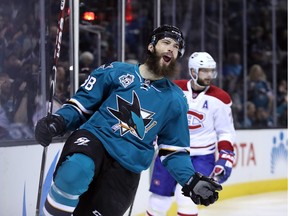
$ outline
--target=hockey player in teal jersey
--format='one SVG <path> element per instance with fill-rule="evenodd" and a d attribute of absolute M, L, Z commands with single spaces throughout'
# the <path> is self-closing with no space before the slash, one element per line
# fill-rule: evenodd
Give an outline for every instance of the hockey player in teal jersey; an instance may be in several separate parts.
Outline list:
<path fill-rule="evenodd" d="M 176 59 L 184 54 L 184 40 L 182 32 L 175 26 L 164 25 L 154 29 L 149 39 L 147 59 L 144 64 L 134 65 L 121 62 L 115 62 L 103 65 L 92 72 L 76 93 L 64 106 L 51 116 L 44 117 L 38 121 L 35 130 L 35 138 L 42 146 L 48 146 L 54 136 L 62 135 L 67 131 L 74 131 L 68 138 L 65 143 L 54 174 L 54 180 L 46 200 L 43 211 L 48 215 L 71 215 L 78 216 L 89 215 L 122 216 L 132 203 L 138 186 L 141 172 L 150 166 L 155 152 L 153 142 L 157 136 L 158 141 L 159 155 L 163 164 L 182 187 L 183 194 L 190 197 L 196 204 L 209 205 L 215 202 L 218 198 L 218 191 L 222 189 L 220 185 L 213 180 L 195 172 L 189 156 L 189 139 L 188 124 L 186 115 L 188 108 L 187 101 L 182 90 L 165 77 L 172 77 L 175 70 Z"/>

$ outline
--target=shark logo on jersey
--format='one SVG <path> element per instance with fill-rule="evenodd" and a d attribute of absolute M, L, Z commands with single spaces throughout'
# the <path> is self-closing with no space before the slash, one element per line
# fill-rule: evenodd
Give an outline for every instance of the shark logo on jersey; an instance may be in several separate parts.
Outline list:
<path fill-rule="evenodd" d="M 140 103 L 139 99 L 136 93 L 133 90 L 133 98 L 131 103 L 130 103 L 119 96 L 117 94 L 117 110 L 114 109 L 109 107 L 107 108 L 112 115 L 119 120 L 119 123 L 115 125 L 112 127 L 114 131 L 116 131 L 120 128 L 120 132 L 121 136 L 122 136 L 129 132 L 135 136 L 142 140 L 147 132 L 158 123 L 155 121 L 150 124 L 150 123 L 153 119 L 151 118 L 155 113 L 142 109 Z"/>
<path fill-rule="evenodd" d="M 127 75 L 123 75 L 119 77 L 120 82 L 123 86 L 125 88 L 130 85 L 130 84 L 134 82 L 134 75 L 128 74 Z"/>

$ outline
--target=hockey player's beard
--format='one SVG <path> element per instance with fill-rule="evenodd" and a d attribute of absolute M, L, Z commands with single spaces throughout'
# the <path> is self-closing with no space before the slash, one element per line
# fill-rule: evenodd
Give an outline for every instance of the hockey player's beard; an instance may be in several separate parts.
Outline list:
<path fill-rule="evenodd" d="M 174 77 L 175 77 L 177 73 L 176 68 L 176 60 L 172 58 L 169 64 L 170 65 L 160 65 L 160 61 L 162 57 L 163 56 L 157 55 L 157 51 L 155 52 L 151 52 L 146 61 L 146 65 L 147 64 L 149 70 L 157 76 L 164 76 L 169 78 Z"/>
<path fill-rule="evenodd" d="M 204 81 L 204 80 L 198 78 L 197 83 L 199 85 L 204 87 L 209 86 L 210 86 L 211 82 L 209 82 L 209 83 Z"/>

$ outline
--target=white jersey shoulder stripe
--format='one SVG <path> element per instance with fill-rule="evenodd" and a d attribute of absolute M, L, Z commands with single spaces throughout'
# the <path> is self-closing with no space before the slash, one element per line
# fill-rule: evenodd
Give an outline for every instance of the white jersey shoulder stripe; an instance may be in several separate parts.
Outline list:
<path fill-rule="evenodd" d="M 94 111 L 88 110 L 77 100 L 72 98 L 68 101 L 74 103 L 80 108 L 80 109 L 83 113 L 90 114 L 90 115 L 94 113 L 92 112 Z"/>

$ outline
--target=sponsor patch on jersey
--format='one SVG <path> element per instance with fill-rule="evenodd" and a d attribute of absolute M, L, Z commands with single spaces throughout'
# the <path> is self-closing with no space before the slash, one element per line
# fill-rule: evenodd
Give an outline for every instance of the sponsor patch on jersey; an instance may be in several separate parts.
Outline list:
<path fill-rule="evenodd" d="M 102 216 L 102 214 L 96 210 L 95 209 L 92 213 L 94 214 L 92 215 L 98 216 Z"/>
<path fill-rule="evenodd" d="M 74 143 L 80 146 L 80 145 L 87 146 L 90 141 L 88 138 L 84 137 L 81 137 L 77 139 Z"/>
<path fill-rule="evenodd" d="M 124 75 L 123 75 L 119 77 L 119 80 L 123 87 L 125 88 L 129 86 L 130 84 L 134 82 L 134 75 L 128 74 Z"/>

